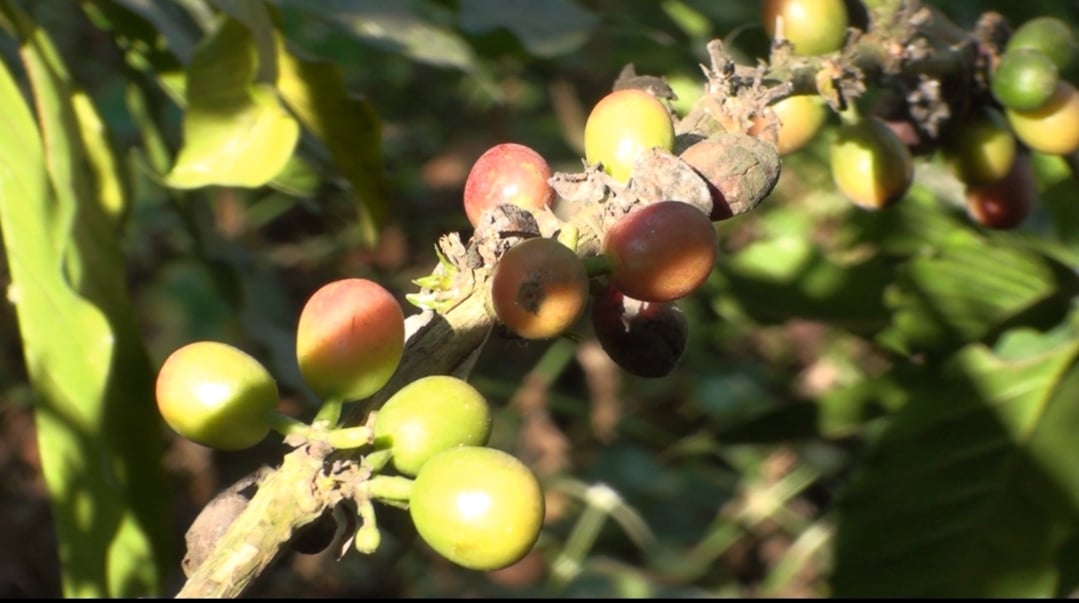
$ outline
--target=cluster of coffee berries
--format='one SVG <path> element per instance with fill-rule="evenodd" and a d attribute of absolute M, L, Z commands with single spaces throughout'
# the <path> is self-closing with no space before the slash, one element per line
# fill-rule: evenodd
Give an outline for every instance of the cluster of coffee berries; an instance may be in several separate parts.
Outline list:
<path fill-rule="evenodd" d="M 167 424 L 180 435 L 199 444 L 223 450 L 238 450 L 256 445 L 275 429 L 294 443 L 322 442 L 334 450 L 354 449 L 363 451 L 362 464 L 372 475 L 359 484 L 349 484 L 348 492 L 354 492 L 360 525 L 352 540 L 360 552 L 373 552 L 381 541 L 372 500 L 407 507 L 419 534 L 437 553 L 465 567 L 487 571 L 514 563 L 530 551 L 542 527 L 544 503 L 539 483 L 532 471 L 510 454 L 486 446 L 491 429 L 491 413 L 485 397 L 467 382 L 454 376 L 434 375 L 417 379 L 395 392 L 364 427 L 339 426 L 342 404 L 366 398 L 385 386 L 402 361 L 405 338 L 403 310 L 391 293 L 368 279 L 348 278 L 325 284 L 308 299 L 301 312 L 296 333 L 296 358 L 304 382 L 324 403 L 310 425 L 276 412 L 280 392 L 268 369 L 254 357 L 229 344 L 200 340 L 177 349 L 163 363 L 156 384 L 157 405 Z M 335 530 L 330 530 L 311 548 L 307 539 L 299 539 L 303 552 L 317 552 L 328 546 Z"/>
<path fill-rule="evenodd" d="M 966 211 L 971 221 L 988 228 L 1004 229 L 1017 227 L 1030 214 L 1037 193 L 1028 151 L 1064 156 L 1079 150 L 1079 94 L 1073 84 L 1063 79 L 1062 73 L 1073 61 L 1077 44 L 1070 25 L 1048 15 L 1026 21 L 1013 32 L 1004 47 L 985 61 L 986 77 L 969 81 L 964 95 L 947 110 L 951 117 L 930 141 L 910 121 L 883 114 L 861 115 L 855 106 L 840 113 L 841 122 L 831 146 L 830 166 L 836 187 L 855 204 L 866 209 L 883 209 L 901 200 L 913 182 L 913 155 L 935 153 L 964 186 Z M 786 41 L 798 57 L 840 52 L 849 40 L 847 8 L 842 0 L 767 0 L 762 3 L 762 19 L 767 32 Z M 780 126 L 771 138 L 782 155 L 796 150 L 824 126 L 827 116 L 826 104 L 816 95 L 790 96 L 770 106 Z M 989 81 L 988 90 L 977 90 L 978 82 Z"/>
<path fill-rule="evenodd" d="M 1022 24 L 993 58 L 962 111 L 952 111 L 929 142 L 911 139 L 887 116 L 858 112 L 856 95 L 837 104 L 838 94 L 774 94 L 756 78 L 737 79 L 733 60 L 719 66 L 714 55 L 706 97 L 681 119 L 675 117 L 658 85 L 619 85 L 595 104 L 584 126 L 584 173 L 556 174 L 541 154 L 523 144 L 505 143 L 490 148 L 473 165 L 464 187 L 463 209 L 475 229 L 467 288 L 445 285 L 463 265 L 461 257 L 440 257 L 443 270 L 417 281 L 424 290 L 444 289 L 459 297 L 480 291 L 492 316 L 509 331 L 524 339 L 548 339 L 565 334 L 586 317 L 599 343 L 615 363 L 638 377 L 663 377 L 672 371 L 685 351 L 689 325 L 676 304 L 701 286 L 712 272 L 719 251 L 715 223 L 748 211 L 771 192 L 779 173 L 779 157 L 802 149 L 828 122 L 829 109 L 845 105 L 830 150 L 831 173 L 838 189 L 859 207 L 881 209 L 900 201 L 913 182 L 913 156 L 931 148 L 965 185 L 968 216 L 990 228 L 1014 228 L 1028 216 L 1036 193 L 1028 151 L 1060 155 L 1079 151 L 1079 92 L 1060 75 L 1074 58 L 1076 43 L 1070 26 L 1046 16 Z M 380 541 L 372 500 L 408 507 L 419 535 L 438 553 L 465 567 L 490 571 L 517 562 L 534 546 L 543 522 L 544 498 L 535 475 L 515 457 L 486 446 L 491 429 L 490 409 L 482 394 L 464 380 L 444 374 L 419 378 L 393 393 L 364 426 L 341 426 L 341 405 L 369 397 L 387 386 L 402 362 L 405 340 L 404 315 L 396 299 L 376 282 L 357 278 L 331 282 L 313 294 L 302 310 L 296 332 L 296 360 L 305 383 L 324 403 L 309 425 L 276 412 L 279 390 L 269 371 L 255 358 L 228 344 L 201 340 L 178 349 L 166 360 L 158 375 L 156 397 L 164 421 L 185 438 L 218 449 L 233 450 L 254 446 L 274 429 L 290 443 L 320 443 L 333 450 L 361 450 L 362 483 L 350 485 L 360 524 L 353 541 L 357 550 L 372 552 Z M 851 50 L 850 20 L 844 0 L 762 0 L 762 19 L 777 48 L 800 61 Z M 413 303 L 436 311 L 445 308 L 434 298 L 410 297 Z M 525 216 L 508 227 L 503 217 Z"/>
<path fill-rule="evenodd" d="M 732 215 L 724 203 L 718 216 L 677 198 L 657 198 L 638 203 L 608 222 L 595 254 L 580 253 L 573 235 L 575 226 L 565 225 L 551 236 L 527 236 L 502 253 L 492 268 L 490 282 L 490 308 L 502 325 L 518 336 L 528 339 L 548 339 L 566 333 L 587 313 L 598 340 L 613 360 L 633 375 L 652 377 L 668 375 L 684 352 L 688 327 L 675 302 L 697 289 L 712 272 L 717 254 L 717 237 L 712 221 Z M 611 92 L 596 103 L 587 119 L 584 134 L 586 161 L 604 174 L 611 188 L 632 187 L 639 164 L 647 153 L 673 154 L 676 139 L 671 113 L 661 100 L 644 89 L 628 88 Z M 493 146 L 476 161 L 465 184 L 463 203 L 467 214 L 475 225 L 484 211 L 508 203 L 532 212 L 550 212 L 557 199 L 547 161 L 533 149 L 515 142 Z M 695 143 L 680 157 L 689 169 L 697 169 L 697 177 L 716 190 L 703 171 L 710 168 L 709 140 Z"/>

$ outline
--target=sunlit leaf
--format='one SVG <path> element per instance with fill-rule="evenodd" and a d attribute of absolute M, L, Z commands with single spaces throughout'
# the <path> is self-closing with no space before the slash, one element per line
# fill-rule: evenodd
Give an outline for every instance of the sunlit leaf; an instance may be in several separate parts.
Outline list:
<path fill-rule="evenodd" d="M 176 188 L 193 188 L 210 185 L 257 187 L 269 182 L 285 165 L 293 153 L 299 137 L 299 125 L 281 105 L 273 85 L 255 82 L 259 67 L 257 46 L 251 33 L 236 20 L 228 18 L 197 47 L 187 74 L 187 104 L 183 125 L 184 144 L 172 169 L 166 177 L 166 184 Z"/>
<path fill-rule="evenodd" d="M 762 406 L 753 414 L 748 414 L 742 421 L 717 424 L 717 433 L 725 443 L 779 443 L 792 440 L 819 438 L 826 439 L 848 437 L 858 433 L 870 421 L 901 407 L 910 397 L 902 388 L 905 372 L 895 371 L 897 373 L 861 380 L 849 385 L 834 387 L 816 399 Z"/>
<path fill-rule="evenodd" d="M 158 594 L 171 556 L 167 484 L 160 460 L 163 449 L 159 418 L 152 402 L 152 370 L 140 341 L 125 284 L 126 274 L 114 224 L 83 170 L 87 161 L 70 82 L 62 63 L 43 30 L 7 3 L 0 8 L 20 39 L 19 51 L 34 97 L 40 122 L 36 122 L 6 66 L 0 70 L 0 102 L 6 119 L 0 121 L 0 221 L 11 280 L 8 296 L 15 308 L 28 372 L 35 395 L 35 418 L 39 447 L 57 533 L 64 591 L 67 596 L 129 596 Z"/>
<path fill-rule="evenodd" d="M 252 2 L 248 0 L 211 0 L 219 9 L 244 25 L 253 38 L 257 53 L 257 71 L 253 81 L 261 83 L 272 84 L 277 80 L 277 45 L 274 24 L 266 5 L 262 2 Z"/>
<path fill-rule="evenodd" d="M 1009 359 L 1003 359 L 979 343 L 968 346 L 942 367 L 922 370 L 921 379 L 909 379 L 910 401 L 894 417 L 863 463 L 839 507 L 833 594 L 844 597 L 956 597 L 1014 597 L 1053 596 L 1058 578 L 1056 558 L 1061 546 L 1074 536 L 1079 513 L 1079 475 L 1073 464 L 1079 453 L 1079 371 L 1076 338 L 1047 349 L 1027 335 L 1025 341 L 1009 343 Z"/>
<path fill-rule="evenodd" d="M 112 12 L 108 6 L 113 4 L 118 5 L 137 15 L 148 24 L 142 30 L 153 37 L 160 35 L 174 54 L 185 62 L 190 59 L 195 47 L 196 41 L 190 31 L 182 27 L 181 22 L 177 15 L 176 6 L 170 3 L 155 2 L 151 0 L 107 0 L 93 3 L 106 6 L 103 10 L 110 11 L 113 16 L 118 16 L 120 12 Z M 145 35 L 138 37 L 145 40 L 150 36 Z M 131 31 L 129 27 L 122 27 L 121 30 Z"/>
<path fill-rule="evenodd" d="M 1037 309 L 1038 305 L 1058 300 L 1061 308 L 1076 289 L 1076 276 L 1058 268 L 1044 256 L 1015 246 L 995 245 L 975 236 L 954 239 L 934 252 L 915 256 L 898 270 L 898 278 L 886 297 L 888 306 L 894 310 L 893 322 L 880 336 L 880 341 L 904 352 L 934 349 L 947 350 L 950 346 L 980 339 L 1009 320 Z M 1056 312 L 1046 311 L 1050 318 L 1060 318 L 1058 307 Z"/>
<path fill-rule="evenodd" d="M 707 290 L 715 290 L 716 294 L 736 299 L 746 315 L 759 322 L 783 322 L 793 317 L 829 321 L 856 331 L 873 332 L 885 324 L 889 315 L 883 305 L 884 289 L 891 279 L 891 260 L 879 254 L 856 260 L 840 262 L 830 257 L 813 238 L 814 221 L 805 212 L 798 210 L 772 211 L 762 219 L 760 238 L 731 254 L 722 254 L 718 260 L 715 275 Z"/>
<path fill-rule="evenodd" d="M 115 222 L 119 222 L 126 212 L 128 195 L 127 188 L 127 174 L 123 163 L 118 161 L 111 146 L 106 126 L 92 101 L 84 92 L 74 91 L 71 97 L 72 107 L 76 114 L 81 136 L 81 142 L 85 149 L 87 161 L 92 171 L 93 185 L 97 193 L 91 197 L 100 203 L 103 211 Z"/>
<path fill-rule="evenodd" d="M 278 87 L 282 97 L 308 131 L 325 144 L 330 153 L 334 165 L 348 181 L 356 198 L 363 238 L 369 244 L 377 239 L 378 225 L 386 212 L 385 175 L 381 150 L 381 124 L 373 106 L 366 98 L 351 94 L 346 90 L 339 67 L 333 63 L 303 60 L 287 50 L 283 40 L 279 44 L 279 76 Z"/>

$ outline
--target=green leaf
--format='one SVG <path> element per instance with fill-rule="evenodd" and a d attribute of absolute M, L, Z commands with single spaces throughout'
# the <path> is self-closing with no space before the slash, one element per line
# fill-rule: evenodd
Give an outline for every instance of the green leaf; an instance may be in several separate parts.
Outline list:
<path fill-rule="evenodd" d="M 0 5 L 5 23 L 19 36 L 19 50 L 39 114 L 40 131 L 7 66 L 0 64 L 0 103 L 6 119 L 0 121 L 0 221 L 11 279 L 9 298 L 15 307 L 29 377 L 35 396 L 35 420 L 43 470 L 56 522 L 64 592 L 69 597 L 117 597 L 159 594 L 165 569 L 173 566 L 167 485 L 161 461 L 163 442 L 153 398 L 153 373 L 138 333 L 125 284 L 126 275 L 113 221 L 82 169 L 88 159 L 82 143 L 75 98 L 67 73 L 43 30 L 7 2 Z"/>
<path fill-rule="evenodd" d="M 900 268 L 895 285 L 886 294 L 886 303 L 894 312 L 892 324 L 879 335 L 879 341 L 902 352 L 954 349 L 958 345 L 986 337 L 1007 322 L 1028 315 L 1031 319 L 1058 320 L 1077 286 L 1075 274 L 1058 268 L 1044 256 L 1016 246 L 997 245 L 977 236 L 954 237 L 935 252 L 916 256 Z"/>
<path fill-rule="evenodd" d="M 187 72 L 187 104 L 183 124 L 184 144 L 172 169 L 165 179 L 168 186 L 184 189 L 213 185 L 256 187 L 266 184 L 284 167 L 294 152 L 300 134 L 299 125 L 280 104 L 273 85 L 255 82 L 259 72 L 258 48 L 254 38 L 247 28 L 235 19 L 226 18 L 219 27 L 199 44 Z"/>
<path fill-rule="evenodd" d="M 813 239 L 813 221 L 799 209 L 791 210 L 780 209 L 769 212 L 759 227 L 764 231 L 759 238 L 732 255 L 723 255 L 718 259 L 715 275 L 717 293 L 737 299 L 743 311 L 754 320 L 763 323 L 783 322 L 793 317 L 828 321 L 856 331 L 872 332 L 887 324 L 888 314 L 883 304 L 883 291 L 892 278 L 890 260 L 879 254 L 865 258 L 841 262 L 829 256 Z"/>
<path fill-rule="evenodd" d="M 253 81 L 272 85 L 277 79 L 277 54 L 276 29 L 266 4 L 260 0 L 211 0 L 220 10 L 229 15 L 244 25 L 251 34 L 257 49 L 257 71 Z"/>
<path fill-rule="evenodd" d="M 1068 249 L 1072 257 L 1065 261 L 1075 264 L 1079 255 L 1079 206 L 1074 202 L 1079 192 L 1079 184 L 1073 176 L 1072 169 L 1063 157 L 1032 153 L 1031 158 L 1037 174 L 1040 189 L 1038 209 L 1044 209 L 1047 218 L 1044 222 L 1044 228 L 1034 234 L 1042 242 L 1055 242 Z"/>
<path fill-rule="evenodd" d="M 304 159 L 300 154 L 293 156 L 281 171 L 268 183 L 270 187 L 294 197 L 314 198 L 324 179 L 311 162 Z M 290 208 L 295 203 L 289 203 Z M 251 207 L 249 211 L 255 208 Z"/>
<path fill-rule="evenodd" d="M 80 5 L 91 21 L 98 27 L 108 32 L 118 47 L 123 51 L 125 60 L 132 68 L 144 73 L 152 80 L 157 82 L 165 93 L 175 102 L 182 105 L 184 101 L 184 73 L 181 61 L 188 61 L 194 49 L 193 37 L 175 23 L 181 21 L 175 17 L 172 4 L 141 2 L 130 0 L 81 0 Z M 138 82 L 136 77 L 131 83 Z"/>
<path fill-rule="evenodd" d="M 305 13 L 318 15 L 342 28 L 361 42 L 384 51 L 403 55 L 414 61 L 437 66 L 455 68 L 470 74 L 478 88 L 495 98 L 501 94 L 496 83 L 464 39 L 451 28 L 453 14 L 436 4 L 422 0 L 322 0 L 318 2 L 308 2 L 304 0 L 279 0 L 280 5 L 294 8 Z"/>
<path fill-rule="evenodd" d="M 864 461 L 838 506 L 833 594 L 842 597 L 1018 597 L 1053 596 L 1059 579 L 1056 559 L 1062 546 L 1075 536 L 1076 520 L 1079 516 L 1079 475 L 1073 463 L 1079 456 L 1079 374 L 1077 339 L 1049 348 L 1026 333 L 1022 339 L 1006 344 L 1008 358 L 1002 358 L 981 344 L 970 344 L 944 365 L 922 369 L 920 378 L 908 379 L 911 400 L 896 413 Z M 1029 354 L 1017 357 L 1024 348 Z"/>
<path fill-rule="evenodd" d="M 339 67 L 333 63 L 303 60 L 286 50 L 284 41 L 280 40 L 278 61 L 280 74 L 278 85 L 282 97 L 307 130 L 322 142 L 330 152 L 333 163 L 349 182 L 357 201 L 363 240 L 370 244 L 377 239 L 378 227 L 386 212 L 386 182 L 381 150 L 381 125 L 374 108 L 368 99 L 348 94 Z"/>
<path fill-rule="evenodd" d="M 884 253 L 905 258 L 939 246 L 956 237 L 968 236 L 975 231 L 969 220 L 947 207 L 936 192 L 916 183 L 902 201 L 884 211 L 866 211 L 853 207 L 844 215 L 840 230 L 851 231 L 855 244 L 861 243 L 880 248 Z"/>
<path fill-rule="evenodd" d="M 133 38 L 148 41 L 153 38 L 161 38 L 163 45 L 167 45 L 175 55 L 185 62 L 189 60 L 194 50 L 195 42 L 193 35 L 181 25 L 184 21 L 179 18 L 177 7 L 169 3 L 148 2 L 144 0 L 98 0 L 92 3 L 98 6 L 93 8 L 109 15 L 114 22 L 119 21 L 124 23 L 127 27 L 120 27 L 120 31 L 131 32 L 135 15 L 140 23 L 137 28 L 143 34 Z M 90 3 L 83 0 L 84 8 Z M 158 46 L 154 44 L 143 48 Z"/>
<path fill-rule="evenodd" d="M 816 399 L 761 407 L 756 414 L 750 415 L 742 422 L 717 425 L 717 435 L 726 443 L 777 443 L 801 439 L 829 439 L 847 437 L 863 429 L 868 422 L 900 407 L 907 401 L 909 394 L 901 389 L 901 378 L 892 373 L 877 377 L 864 379 L 852 384 L 835 387 Z"/>
<path fill-rule="evenodd" d="M 548 58 L 576 51 L 586 42 L 598 19 L 595 15 L 569 0 L 546 0 L 540 4 L 527 0 L 501 0 L 494 2 L 487 0 L 462 0 L 459 5 L 459 24 L 463 30 L 472 33 L 481 33 L 500 27 L 512 32 L 531 55 Z"/>
<path fill-rule="evenodd" d="M 87 161 L 92 173 L 92 180 L 96 193 L 91 198 L 100 203 L 103 211 L 117 226 L 127 213 L 128 187 L 128 175 L 125 169 L 125 164 L 117 160 L 112 148 L 106 126 L 90 98 L 83 91 L 73 91 L 71 97 L 72 107 L 76 114 L 80 135 L 80 141 L 84 147 Z"/>

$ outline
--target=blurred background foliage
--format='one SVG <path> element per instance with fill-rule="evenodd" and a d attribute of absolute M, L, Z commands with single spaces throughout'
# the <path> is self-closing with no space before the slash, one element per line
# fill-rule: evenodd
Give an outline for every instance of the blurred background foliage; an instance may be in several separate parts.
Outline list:
<path fill-rule="evenodd" d="M 518 454 L 541 475 L 549 497 L 547 523 L 534 553 L 507 570 L 483 574 L 456 569 L 417 542 L 405 515 L 386 509 L 384 545 L 374 556 L 286 555 L 251 590 L 259 596 L 585 596 L 1070 595 L 1079 580 L 1079 341 L 1073 300 L 1079 284 L 1079 187 L 1063 159 L 1034 154 L 1041 198 L 1033 216 L 1014 232 L 987 232 L 971 224 L 961 210 L 961 192 L 932 156 L 918 161 L 916 186 L 896 208 L 872 214 L 857 209 L 835 192 L 829 175 L 827 130 L 808 148 L 784 159 L 781 183 L 757 211 L 718 224 L 723 254 L 708 285 L 680 304 L 692 323 L 690 345 L 678 371 L 660 380 L 626 376 L 607 360 L 582 323 L 578 342 L 529 343 L 494 337 L 480 357 L 472 379 L 497 410 L 493 445 Z M 108 305 L 156 368 L 173 349 L 196 339 L 215 339 L 239 345 L 267 363 L 282 388 L 284 411 L 309 419 L 315 407 L 296 370 L 292 335 L 301 304 L 323 282 L 351 275 L 375 279 L 403 298 L 436 262 L 432 244 L 442 232 L 470 230 L 461 205 L 462 186 L 473 160 L 494 143 L 513 141 L 533 146 L 558 170 L 580 170 L 584 118 L 628 62 L 640 73 L 666 76 L 686 107 L 701 84 L 706 41 L 719 37 L 746 63 L 767 57 L 757 2 L 697 0 L 290 0 L 5 2 L 0 55 L 26 99 L 87 93 L 102 127 L 82 142 L 90 158 L 114 158 L 116 192 L 95 189 L 88 198 L 124 200 L 100 212 L 115 219 L 116 255 L 98 259 L 99 278 L 123 278 L 124 301 Z M 141 432 L 148 448 L 118 451 L 119 457 L 145 456 L 140 467 L 155 496 L 102 492 L 95 504 L 131 504 L 147 537 L 53 528 L 58 515 L 79 525 L 81 498 L 46 488 L 42 472 L 94 447 L 32 415 L 45 395 L 27 380 L 43 368 L 28 363 L 14 308 L 22 300 L 8 288 L 13 304 L 0 307 L 0 469 L 6 475 L 0 520 L 0 595 L 167 594 L 179 588 L 182 533 L 216 491 L 284 451 L 276 440 L 242 453 L 216 453 L 174 437 L 156 419 L 146 385 L 125 384 L 134 417 L 126 428 L 92 432 L 108 451 Z M 223 154 L 213 107 L 230 103 L 253 107 L 270 141 L 298 135 L 298 152 L 255 143 L 238 155 Z M 1053 0 L 963 2 L 933 1 L 965 29 L 985 10 L 999 10 L 1014 24 L 1045 13 L 1076 23 L 1079 3 Z M 75 332 L 41 329 L 43 355 L 75 365 L 94 350 L 65 340 L 95 333 L 81 322 Z M 19 280 L 13 245 L 27 235 L 10 216 L 28 201 L 1 187 L 9 283 Z M 245 51 L 273 49 L 273 30 L 289 43 L 271 74 Z M 29 147 L 5 130 L 4 167 L 33 163 Z M 35 56 L 70 77 L 51 89 L 33 78 Z M 119 559 L 99 574 L 72 569 L 97 549 Z M 257 91 L 275 89 L 301 125 L 296 132 Z M 59 140 L 77 135 L 44 113 L 35 119 Z M 123 559 L 152 559 L 158 569 L 125 576 Z M 56 270 L 36 255 L 25 270 Z M 225 14 L 235 17 L 228 35 L 217 28 Z M 152 466 L 158 445 L 165 447 L 161 469 Z M 17 97 L 1 97 L 10 116 Z"/>

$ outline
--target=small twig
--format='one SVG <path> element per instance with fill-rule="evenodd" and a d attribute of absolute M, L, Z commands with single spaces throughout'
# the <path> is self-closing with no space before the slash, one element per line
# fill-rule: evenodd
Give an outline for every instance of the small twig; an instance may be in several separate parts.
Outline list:
<path fill-rule="evenodd" d="M 281 467 L 267 475 L 247 507 L 235 520 L 217 543 L 212 552 L 192 573 L 176 598 L 232 598 L 240 596 L 257 576 L 275 559 L 297 529 L 316 520 L 332 499 L 327 492 L 321 492 L 317 478 L 321 473 L 323 458 L 304 447 L 287 454 Z"/>

